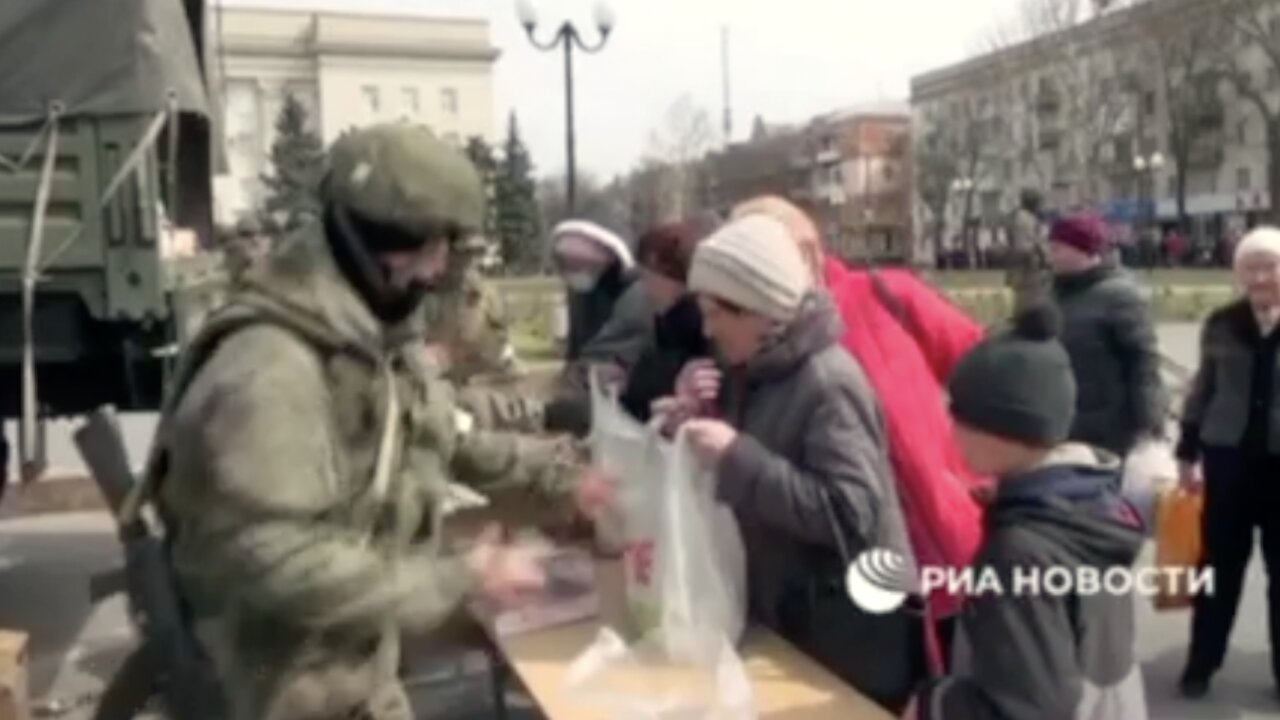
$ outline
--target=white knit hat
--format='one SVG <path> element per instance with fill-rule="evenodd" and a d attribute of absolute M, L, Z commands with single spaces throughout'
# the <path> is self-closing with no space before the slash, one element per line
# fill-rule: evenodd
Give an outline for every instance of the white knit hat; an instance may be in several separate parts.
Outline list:
<path fill-rule="evenodd" d="M 805 296 L 813 287 L 812 275 L 786 226 L 774 218 L 764 215 L 748 215 L 727 224 L 699 245 L 694 255 L 688 278 L 690 290 L 725 300 L 744 309 L 784 322 L 793 319 Z"/>
<path fill-rule="evenodd" d="M 1264 253 L 1280 258 L 1280 229 L 1270 226 L 1259 226 L 1248 233 L 1241 239 L 1235 250 L 1233 263 L 1237 268 L 1247 256 Z"/>

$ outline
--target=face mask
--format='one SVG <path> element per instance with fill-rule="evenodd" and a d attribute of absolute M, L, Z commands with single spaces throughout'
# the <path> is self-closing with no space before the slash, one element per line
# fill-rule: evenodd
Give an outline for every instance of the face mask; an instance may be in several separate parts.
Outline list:
<path fill-rule="evenodd" d="M 564 281 L 567 287 L 574 292 L 583 293 L 587 292 L 593 289 L 597 281 L 597 277 L 594 273 L 586 272 L 573 272 L 564 274 Z"/>

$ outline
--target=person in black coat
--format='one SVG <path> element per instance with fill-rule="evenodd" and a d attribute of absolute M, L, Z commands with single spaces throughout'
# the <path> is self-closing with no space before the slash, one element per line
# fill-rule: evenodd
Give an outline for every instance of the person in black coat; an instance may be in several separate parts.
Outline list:
<path fill-rule="evenodd" d="M 653 401 L 673 394 L 678 373 L 691 360 L 712 355 L 703 331 L 702 318 L 695 296 L 688 292 L 686 282 L 694 251 L 700 242 L 711 235 L 719 224 L 717 218 L 707 215 L 663 225 L 653 229 L 640 238 L 637 249 L 641 280 L 656 313 L 653 323 L 653 342 L 646 347 L 630 370 L 620 400 L 624 408 L 640 421 L 648 422 Z"/>
<path fill-rule="evenodd" d="M 1247 571 L 1255 543 L 1259 543 L 1268 577 L 1267 603 L 1272 679 L 1280 691 L 1280 483 L 1280 347 L 1280 229 L 1262 226 L 1250 232 L 1235 249 L 1234 270 L 1245 296 L 1209 314 L 1202 331 L 1200 363 L 1183 408 L 1180 438 L 1176 451 L 1182 485 L 1203 492 L 1202 539 L 1205 566 L 1213 570 L 1213 592 L 1195 596 L 1189 653 L 1180 684 L 1181 693 L 1190 698 L 1200 698 L 1209 693 L 1211 681 L 1225 661 Z"/>
<path fill-rule="evenodd" d="M 1063 218 L 1053 223 L 1049 235 L 1049 261 L 1054 273 L 1053 294 L 1063 322 L 1061 341 L 1071 360 L 1079 393 L 1069 439 L 1101 448 L 1123 458 L 1144 440 L 1163 437 L 1167 400 L 1159 372 L 1160 358 L 1152 309 L 1141 288 L 1128 272 L 1103 258 L 1109 246 L 1103 221 L 1086 213 Z"/>

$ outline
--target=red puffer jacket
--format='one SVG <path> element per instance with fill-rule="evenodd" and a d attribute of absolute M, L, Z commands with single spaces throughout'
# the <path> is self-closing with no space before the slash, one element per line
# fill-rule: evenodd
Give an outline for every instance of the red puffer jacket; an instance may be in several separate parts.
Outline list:
<path fill-rule="evenodd" d="M 982 540 L 982 509 L 969 490 L 982 482 L 968 468 L 953 438 L 953 428 L 945 403 L 945 383 L 958 360 L 984 336 L 982 327 L 908 270 L 875 270 L 882 283 L 879 293 L 871 271 L 849 269 L 838 260 L 828 257 L 825 264 L 826 284 L 846 324 L 845 347 L 859 361 L 880 398 L 886 420 L 891 458 L 914 552 L 923 566 L 969 567 Z M 936 590 L 929 599 L 931 615 L 941 618 L 956 614 L 962 599 Z"/>

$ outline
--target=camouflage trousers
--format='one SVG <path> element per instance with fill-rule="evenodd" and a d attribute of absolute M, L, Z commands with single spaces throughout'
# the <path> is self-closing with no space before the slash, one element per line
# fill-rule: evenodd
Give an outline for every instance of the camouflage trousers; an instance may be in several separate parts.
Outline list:
<path fill-rule="evenodd" d="M 255 647 L 252 639 L 225 632 L 222 621 L 215 619 L 198 624 L 197 633 L 215 668 L 228 707 L 228 720 L 413 720 L 414 716 L 408 697 L 398 677 L 399 638 L 397 633 L 388 633 L 367 653 L 329 653 L 317 646 L 302 648 L 283 656 L 273 648 Z"/>

